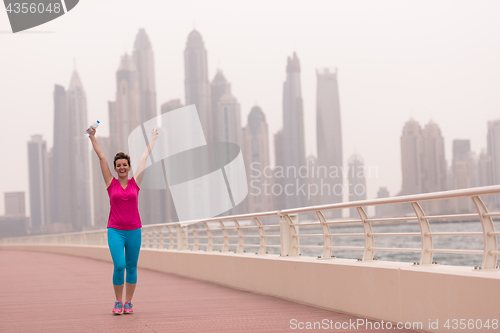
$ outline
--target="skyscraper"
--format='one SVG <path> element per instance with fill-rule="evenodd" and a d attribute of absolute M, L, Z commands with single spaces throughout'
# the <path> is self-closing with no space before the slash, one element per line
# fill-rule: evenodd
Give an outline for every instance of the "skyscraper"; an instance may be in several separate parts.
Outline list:
<path fill-rule="evenodd" d="M 375 206 L 375 215 L 377 218 L 384 217 L 392 215 L 392 214 L 394 210 L 394 206 L 392 205 L 379 205 Z M 377 193 L 377 198 L 388 198 L 390 194 L 387 188 L 388 187 L 380 187 Z"/>
<path fill-rule="evenodd" d="M 492 159 L 490 155 L 483 149 L 479 155 L 477 163 L 478 163 L 477 168 L 478 175 L 478 179 L 477 186 L 488 186 L 493 185 L 492 176 Z"/>
<path fill-rule="evenodd" d="M 268 211 L 272 209 L 272 195 L 266 196 L 264 192 L 266 185 L 263 183 L 272 184 L 272 179 L 264 174 L 264 169 L 270 167 L 268 128 L 265 116 L 262 110 L 259 106 L 254 106 L 251 110 L 248 116 L 248 123 L 244 130 L 244 143 L 242 149 L 244 154 L 248 183 L 249 181 L 249 193 L 246 200 L 248 213 Z M 266 175 L 271 175 L 268 170 Z"/>
<path fill-rule="evenodd" d="M 6 192 L 4 193 L 5 199 L 5 215 L 17 215 L 24 216 L 26 215 L 25 204 L 25 192 Z"/>
<path fill-rule="evenodd" d="M 500 185 L 500 119 L 496 119 L 498 120 L 488 121 L 487 147 L 487 152 L 491 159 L 491 175 L 492 185 Z M 500 207 L 500 195 L 496 195 L 494 198 L 495 204 Z"/>
<path fill-rule="evenodd" d="M 6 192 L 4 200 L 6 209 L 6 213 L 4 216 L 0 216 L 0 237 L 11 237 L 24 236 L 28 233 L 30 233 L 28 226 L 28 218 L 25 214 L 24 209 L 24 192 Z M 36 233 L 40 232 L 36 229 Z"/>
<path fill-rule="evenodd" d="M 50 224 L 51 213 L 49 175 L 49 168 L 47 152 L 46 141 L 42 139 L 42 135 L 33 135 L 28 143 L 28 162 L 29 184 L 30 205 L 31 227 L 32 231 L 40 231 L 43 226 Z M 24 199 L 24 192 L 23 194 L 23 201 Z"/>
<path fill-rule="evenodd" d="M 51 182 L 52 188 L 51 202 L 52 222 L 67 225 L 72 225 L 72 205 L 71 181 L 72 183 L 70 156 L 73 156 L 71 142 L 72 132 L 71 134 L 70 117 L 67 105 L 66 92 L 63 86 L 55 85 L 54 98 L 54 137 L 53 141 L 52 156 Z"/>
<path fill-rule="evenodd" d="M 169 100 L 169 101 L 161 105 L 161 114 L 171 111 L 185 106 L 181 103 L 180 99 L 172 99 L 174 100 Z"/>
<path fill-rule="evenodd" d="M 220 69 L 218 69 L 216 74 L 214 78 L 211 83 L 211 94 L 212 110 L 214 113 L 217 109 L 220 98 L 226 94 L 231 94 L 231 84 L 227 80 Z M 213 125 L 213 131 L 217 133 L 217 125 L 215 122 Z"/>
<path fill-rule="evenodd" d="M 88 139 L 84 137 L 84 131 L 88 125 L 86 99 L 85 92 L 77 71 L 74 69 L 67 92 L 62 86 L 56 85 L 54 93 L 54 145 L 52 151 L 50 180 L 52 189 L 51 202 L 52 222 L 61 225 L 71 225 L 73 230 L 82 230 L 91 226 L 90 184 Z M 66 230 L 70 228 L 62 227 Z"/>
<path fill-rule="evenodd" d="M 141 125 L 142 117 L 139 111 L 140 103 L 140 95 L 137 77 L 137 71 L 129 54 L 124 54 L 121 58 L 120 64 L 116 76 L 116 83 L 117 85 L 115 102 L 108 102 L 109 110 L 111 149 L 114 153 L 121 152 L 128 153 L 128 136 L 136 127 Z"/>
<path fill-rule="evenodd" d="M 438 125 L 431 121 L 427 124 L 423 130 L 415 119 L 411 119 L 405 124 L 401 138 L 401 153 L 402 173 L 403 177 L 401 195 L 407 195 L 431 192 L 445 191 L 447 187 L 447 181 L 446 162 L 444 148 L 444 140 Z M 424 210 L 429 213 L 436 213 L 448 209 L 443 202 L 437 201 L 423 203 Z"/>
<path fill-rule="evenodd" d="M 423 193 L 445 191 L 447 188 L 447 166 L 445 157 L 444 140 L 439 127 L 435 122 L 431 121 L 425 125 L 423 132 L 423 140 L 424 144 L 422 164 L 423 177 L 422 178 L 422 187 Z M 435 201 L 424 202 L 423 207 L 428 213 L 435 214 L 448 210 L 447 203 L 443 201 L 434 200 Z"/>
<path fill-rule="evenodd" d="M 168 222 L 175 222 L 180 220 L 177 214 L 171 193 L 168 186 L 163 193 L 163 198 L 166 220 Z M 184 107 L 184 106 L 179 99 L 173 99 L 161 105 L 161 113 L 163 114 Z M 165 180 L 168 182 L 168 179 Z"/>
<path fill-rule="evenodd" d="M 133 59 L 134 64 L 137 71 L 137 77 L 140 100 L 139 112 L 141 124 L 146 121 L 153 118 L 157 115 L 156 104 L 156 94 L 154 64 L 154 53 L 152 49 L 150 40 L 145 31 L 145 29 L 141 28 L 138 33 L 134 44 Z"/>
<path fill-rule="evenodd" d="M 361 156 L 356 153 L 349 158 L 348 163 L 348 171 L 349 193 L 349 201 L 355 201 L 366 200 L 367 197 L 366 182 L 364 166 L 364 162 Z M 359 213 L 355 207 L 350 207 L 350 217 L 354 217 L 359 218 Z"/>
<path fill-rule="evenodd" d="M 213 140 L 219 142 L 232 142 L 242 147 L 242 138 L 241 115 L 240 106 L 236 98 L 231 93 L 227 93 L 218 100 L 217 108 L 213 113 L 214 127 Z"/>
<path fill-rule="evenodd" d="M 288 57 L 286 70 L 287 74 L 286 80 L 283 85 L 283 137 L 281 150 L 283 150 L 283 167 L 287 169 L 285 180 L 286 187 L 290 183 L 292 190 L 285 194 L 285 202 L 286 208 L 297 208 L 302 206 L 305 199 L 303 195 L 299 190 L 305 181 L 299 174 L 299 167 L 306 165 L 305 156 L 304 120 L 303 111 L 303 102 L 301 93 L 300 66 L 300 62 L 295 52 L 292 57 Z"/>
<path fill-rule="evenodd" d="M 75 69 L 72 75 L 70 83 L 66 95 L 68 112 L 70 117 L 70 129 L 71 155 L 67 156 L 70 167 L 72 181 L 71 182 L 71 193 L 72 223 L 75 230 L 81 230 L 91 227 L 90 184 L 88 139 L 83 134 L 88 125 L 86 95 L 82 84 L 78 74 Z"/>
<path fill-rule="evenodd" d="M 405 195 L 418 194 L 423 192 L 422 184 L 423 166 L 422 168 L 423 151 L 424 147 L 423 145 L 422 130 L 418 122 L 416 122 L 413 118 L 408 121 L 405 124 L 401 138 L 401 153 L 402 175 L 402 189 L 399 195 Z"/>
<path fill-rule="evenodd" d="M 144 29 L 140 29 L 138 33 L 134 44 L 133 59 L 134 64 L 137 74 L 137 83 L 139 95 L 139 102 L 138 115 L 139 123 L 141 124 L 157 116 L 156 101 L 156 93 L 154 69 L 154 55 L 150 41 Z M 166 216 L 164 200 L 165 194 L 165 190 L 144 188 L 139 198 L 139 206 L 141 217 L 144 223 L 161 223 L 166 222 Z M 146 169 L 144 175 L 143 184 L 147 184 L 154 176 L 150 169 Z"/>
<path fill-rule="evenodd" d="M 186 105 L 195 104 L 207 142 L 212 141 L 213 134 L 212 125 L 211 95 L 208 75 L 207 54 L 201 34 L 196 29 L 189 34 L 184 53 L 185 71 L 185 85 Z"/>
<path fill-rule="evenodd" d="M 435 122 L 431 121 L 425 125 L 423 132 L 423 140 L 424 144 L 422 164 L 423 174 L 423 178 L 422 191 L 425 193 L 442 191 L 446 190 L 446 163 L 444 145 L 444 140 L 439 127 Z M 438 201 L 433 201 L 438 203 Z"/>
<path fill-rule="evenodd" d="M 273 197 L 272 201 L 273 203 L 273 209 L 282 209 L 286 208 L 286 201 L 285 194 L 283 190 L 285 183 L 284 177 L 275 177 L 274 175 L 281 170 L 281 175 L 283 175 L 283 169 L 285 168 L 283 152 L 283 129 L 280 129 L 274 136 L 275 165 L 273 175 L 273 185 L 270 191 Z"/>
<path fill-rule="evenodd" d="M 316 112 L 317 134 L 318 166 L 325 166 L 329 172 L 331 167 L 341 170 L 343 165 L 342 146 L 342 138 L 340 108 L 337 77 L 337 71 L 326 68 L 317 71 L 317 108 Z M 343 180 L 340 172 L 338 172 L 338 177 L 331 178 L 327 177 L 322 178 L 320 184 L 323 189 L 320 198 L 322 204 L 329 204 L 342 202 L 342 191 L 337 189 L 342 189 Z M 341 210 L 330 211 L 336 218 L 341 216 Z M 327 192 L 328 189 L 332 190 Z"/>
<path fill-rule="evenodd" d="M 452 165 L 453 189 L 461 189 L 473 187 L 473 161 L 470 148 L 470 140 L 463 140 L 457 139 L 453 141 L 453 154 Z M 472 209 L 472 201 L 468 198 L 458 198 L 454 200 L 452 210 L 458 212 L 470 212 Z"/>

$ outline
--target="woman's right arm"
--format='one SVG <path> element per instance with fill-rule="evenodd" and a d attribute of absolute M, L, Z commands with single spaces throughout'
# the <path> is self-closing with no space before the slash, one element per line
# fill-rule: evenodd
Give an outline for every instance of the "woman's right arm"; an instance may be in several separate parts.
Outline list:
<path fill-rule="evenodd" d="M 113 177 L 111 173 L 106 159 L 104 154 L 95 137 L 96 130 L 94 128 L 94 130 L 89 136 L 90 139 L 92 143 L 94 149 L 100 161 L 100 166 L 103 178 L 106 184 L 106 189 L 110 185 L 113 179 Z"/>

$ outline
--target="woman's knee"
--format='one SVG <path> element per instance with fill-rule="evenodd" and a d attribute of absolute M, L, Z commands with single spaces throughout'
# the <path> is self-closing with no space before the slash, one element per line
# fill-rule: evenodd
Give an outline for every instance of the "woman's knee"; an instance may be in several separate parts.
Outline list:
<path fill-rule="evenodd" d="M 120 263 L 115 263 L 114 266 L 114 271 L 118 273 L 123 273 L 125 271 L 126 267 L 125 263 L 123 262 L 118 262 Z"/>

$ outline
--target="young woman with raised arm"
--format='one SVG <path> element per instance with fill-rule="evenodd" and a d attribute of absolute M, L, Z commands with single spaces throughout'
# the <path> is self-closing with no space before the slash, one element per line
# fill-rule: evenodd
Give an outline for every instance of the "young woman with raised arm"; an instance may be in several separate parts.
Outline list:
<path fill-rule="evenodd" d="M 113 284 L 116 300 L 112 313 L 117 314 L 129 314 L 133 313 L 131 301 L 136 287 L 137 279 L 137 265 L 141 244 L 141 230 L 142 226 L 138 208 L 138 201 L 139 187 L 143 178 L 147 159 L 153 148 L 158 136 L 158 129 L 152 129 L 152 137 L 140 160 L 139 164 L 132 178 L 127 178 L 131 169 L 130 158 L 127 154 L 120 152 L 115 155 L 113 163 L 118 179 L 112 176 L 105 156 L 95 137 L 96 129 L 88 136 L 99 159 L 103 178 L 106 185 L 110 201 L 110 212 L 107 226 L 108 244 L 114 265 Z M 125 303 L 122 302 L 125 270 L 126 270 L 126 290 Z"/>

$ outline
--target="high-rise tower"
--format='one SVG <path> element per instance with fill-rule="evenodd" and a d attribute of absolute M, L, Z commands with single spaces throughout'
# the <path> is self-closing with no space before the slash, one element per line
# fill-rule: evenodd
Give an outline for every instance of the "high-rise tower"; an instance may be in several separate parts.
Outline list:
<path fill-rule="evenodd" d="M 306 164 L 305 157 L 304 120 L 303 111 L 303 102 L 301 92 L 300 67 L 300 62 L 295 52 L 293 56 L 287 58 L 287 78 L 283 85 L 283 131 L 282 144 L 284 168 L 290 171 L 285 173 L 285 188 L 289 183 L 294 191 L 288 191 L 285 195 L 286 208 L 294 208 L 301 207 L 305 199 L 303 194 L 299 190 L 306 179 L 301 179 L 298 169 Z"/>
<path fill-rule="evenodd" d="M 241 115 L 240 106 L 236 98 L 231 93 L 227 93 L 218 99 L 217 108 L 213 113 L 214 127 L 213 140 L 220 142 L 230 142 L 238 144 L 241 148 L 242 144 L 242 138 Z"/>
<path fill-rule="evenodd" d="M 422 166 L 423 164 L 423 181 L 422 190 L 424 193 L 441 191 L 446 190 L 446 163 L 444 145 L 444 140 L 439 127 L 435 122 L 431 121 L 423 128 L 423 140 L 424 144 Z"/>
<path fill-rule="evenodd" d="M 498 120 L 488 121 L 487 147 L 487 152 L 491 159 L 491 177 L 492 185 L 500 185 L 500 119 L 496 119 Z M 500 207 L 500 195 L 494 196 L 494 200 L 497 206 Z"/>
<path fill-rule="evenodd" d="M 326 167 L 328 176 L 332 167 L 340 171 L 343 165 L 341 120 L 339 95 L 338 90 L 337 71 L 326 68 L 317 71 L 317 107 L 316 114 L 318 166 Z M 338 176 L 333 178 L 323 176 L 320 180 L 321 190 L 320 200 L 321 204 L 329 204 L 342 202 L 342 187 L 343 181 L 341 172 L 337 172 Z M 336 218 L 341 216 L 341 210 L 330 211 Z"/>
<path fill-rule="evenodd" d="M 132 60 L 128 54 L 124 54 L 121 58 L 120 64 L 116 76 L 116 83 L 117 85 L 115 102 L 108 102 L 109 110 L 111 149 L 114 153 L 121 152 L 128 153 L 128 136 L 136 127 L 141 125 L 142 117 L 139 112 L 140 102 L 140 96 L 137 78 L 137 72 Z"/>
<path fill-rule="evenodd" d="M 356 153 L 349 158 L 348 163 L 349 198 L 349 201 L 355 201 L 366 200 L 367 196 L 366 187 L 366 183 L 364 166 L 364 162 L 361 156 Z M 350 207 L 350 217 L 354 217 L 359 218 L 360 215 L 355 207 Z"/>
<path fill-rule="evenodd" d="M 84 137 L 84 131 L 88 125 L 87 113 L 86 96 L 84 89 L 76 69 L 72 75 L 67 92 L 62 86 L 56 85 L 54 95 L 54 144 L 52 152 L 51 181 L 52 192 L 51 197 L 52 222 L 64 225 L 72 225 L 72 230 L 82 230 L 91 226 L 90 201 L 90 184 L 88 139 Z"/>
<path fill-rule="evenodd" d="M 212 141 L 213 135 L 210 85 L 208 75 L 207 54 L 201 34 L 196 29 L 189 34 L 184 53 L 185 71 L 185 85 L 186 105 L 195 104 L 207 142 Z"/>
<path fill-rule="evenodd" d="M 401 154 L 402 176 L 402 189 L 399 195 L 406 195 L 422 193 L 422 178 L 423 170 L 422 172 L 423 146 L 422 129 L 418 122 L 413 119 L 408 120 L 405 124 L 401 138 Z"/>
<path fill-rule="evenodd" d="M 71 187 L 71 194 L 72 222 L 75 230 L 81 230 L 91 227 L 90 184 L 88 139 L 82 133 L 88 126 L 86 95 L 82 84 L 78 74 L 75 69 L 72 75 L 68 90 L 66 94 L 68 110 L 70 117 L 71 155 L 68 156 L 67 163 L 69 163 L 72 176 Z"/>
<path fill-rule="evenodd" d="M 461 189 L 473 187 L 473 171 L 474 163 L 470 148 L 470 140 L 457 139 L 453 141 L 453 147 L 452 151 L 453 153 L 451 171 L 452 171 L 453 185 L 453 189 Z M 472 201 L 468 198 L 458 198 L 453 201 L 453 207 L 449 207 L 454 211 L 459 212 L 470 212 L 472 209 Z"/>
<path fill-rule="evenodd" d="M 265 182 L 271 185 L 272 179 L 267 176 L 269 172 L 265 173 L 265 168 L 269 168 L 270 164 L 269 150 L 268 127 L 264 113 L 260 107 L 254 106 L 251 110 L 248 116 L 248 123 L 244 130 L 244 143 L 242 148 L 244 155 L 246 167 L 247 177 L 249 184 L 249 193 L 247 197 L 247 208 L 249 213 L 268 211 L 272 209 L 272 195 L 267 196 L 264 194 L 265 186 Z"/>
<path fill-rule="evenodd" d="M 50 220 L 51 214 L 49 178 L 49 165 L 47 153 L 46 141 L 42 139 L 42 135 L 33 135 L 28 143 L 28 163 L 30 206 L 31 226 L 31 231 L 40 231 L 42 226 L 50 224 Z"/>
<path fill-rule="evenodd" d="M 154 68 L 154 55 L 149 38 L 144 29 L 140 28 L 134 44 L 133 60 L 137 73 L 138 88 L 140 97 L 140 103 L 139 111 L 141 123 L 153 118 L 157 115 L 156 100 L 156 93 Z"/>
<path fill-rule="evenodd" d="M 67 225 L 71 225 L 72 218 L 71 209 L 71 180 L 72 182 L 70 166 L 72 166 L 68 160 L 68 156 L 72 156 L 71 148 L 71 135 L 70 116 L 67 106 L 66 92 L 64 87 L 55 84 L 54 97 L 54 125 L 52 157 L 51 198 L 52 223 L 59 223 Z"/>

